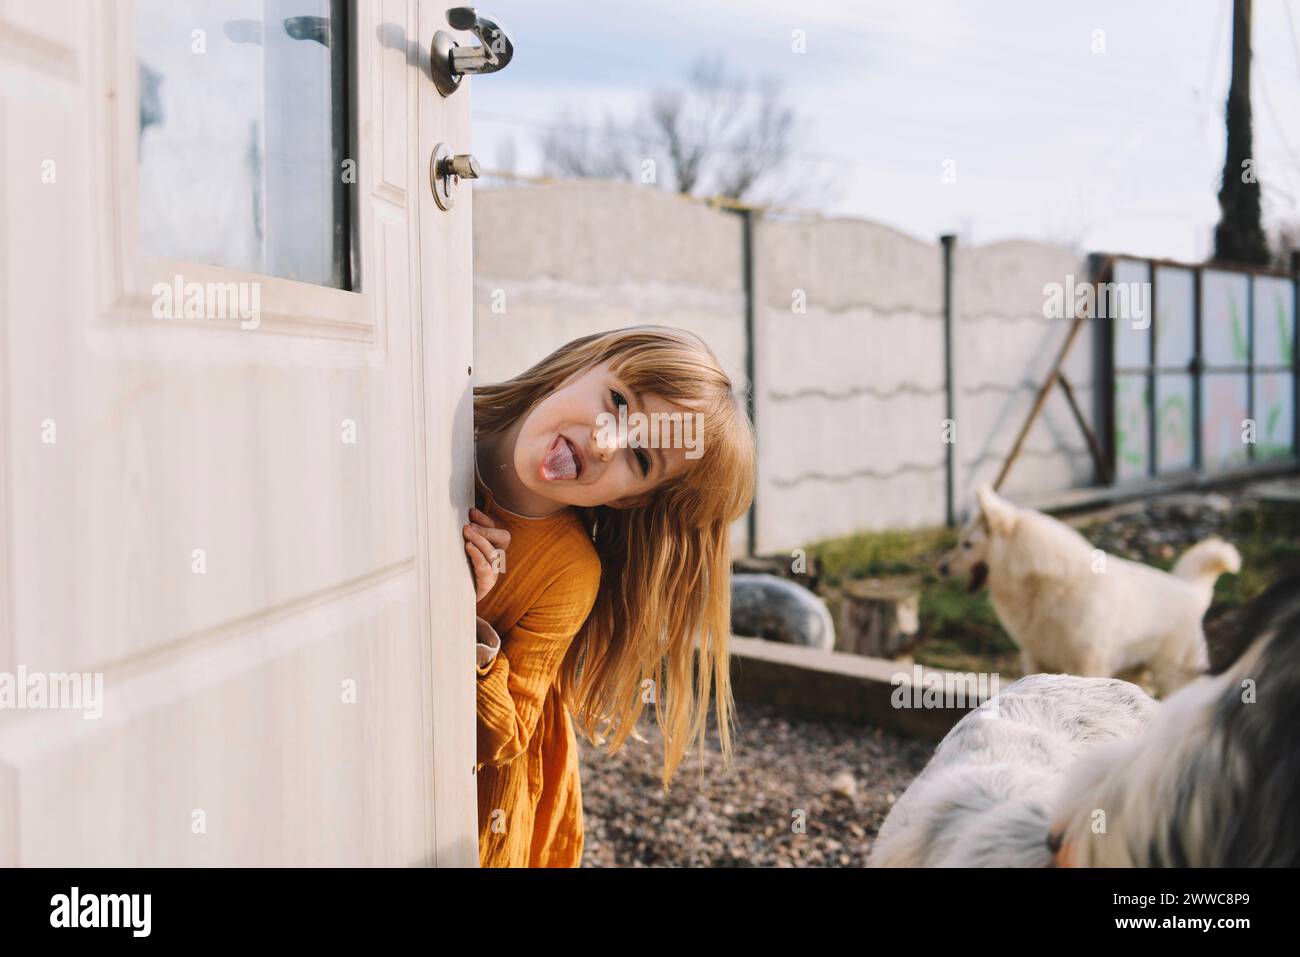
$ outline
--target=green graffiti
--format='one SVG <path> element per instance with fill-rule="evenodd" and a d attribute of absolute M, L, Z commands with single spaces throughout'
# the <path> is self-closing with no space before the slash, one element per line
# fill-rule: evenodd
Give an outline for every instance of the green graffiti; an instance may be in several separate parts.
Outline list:
<path fill-rule="evenodd" d="M 1168 457 L 1171 463 L 1179 458 L 1188 456 L 1191 439 L 1191 415 L 1188 399 L 1181 395 L 1170 395 L 1161 402 L 1157 412 L 1157 422 L 1158 434 L 1161 439 L 1161 459 Z"/>
<path fill-rule="evenodd" d="M 1190 420 L 1190 413 L 1186 398 L 1180 395 L 1173 395 L 1168 397 L 1162 402 L 1158 411 L 1158 419 L 1160 423 L 1161 433 L 1167 433 L 1181 424 L 1176 420 L 1169 421 L 1171 413 L 1181 414 L 1181 423 L 1185 427 Z"/>
<path fill-rule="evenodd" d="M 1140 428 L 1143 416 L 1142 407 L 1134 409 L 1126 404 L 1128 384 L 1123 378 L 1116 382 L 1116 408 L 1120 410 L 1115 427 L 1116 455 L 1121 461 L 1140 470 L 1145 469 L 1146 453 L 1144 443 L 1134 441 L 1136 437 L 1141 435 Z M 1144 405 L 1147 391 L 1144 384 L 1142 391 L 1142 400 Z"/>
<path fill-rule="evenodd" d="M 1275 296 L 1276 309 L 1275 313 L 1277 322 L 1282 355 L 1282 364 L 1289 365 L 1293 363 L 1293 346 L 1292 333 L 1281 294 Z"/>
<path fill-rule="evenodd" d="M 1237 310 L 1235 298 L 1229 293 L 1228 304 L 1230 319 L 1230 327 L 1232 332 L 1234 357 L 1239 361 L 1245 363 L 1248 359 L 1248 346 L 1244 328 Z"/>
<path fill-rule="evenodd" d="M 1144 466 L 1145 456 L 1143 452 L 1135 447 L 1131 447 L 1126 443 L 1127 435 L 1123 430 L 1117 428 L 1117 440 L 1119 456 L 1126 463 L 1140 469 Z"/>

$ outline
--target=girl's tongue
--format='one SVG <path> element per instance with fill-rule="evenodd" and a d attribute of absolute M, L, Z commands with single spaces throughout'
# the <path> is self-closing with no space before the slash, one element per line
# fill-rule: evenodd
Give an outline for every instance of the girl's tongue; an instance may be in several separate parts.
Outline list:
<path fill-rule="evenodd" d="M 568 443 L 563 436 L 558 436 L 544 457 L 542 464 L 542 475 L 545 480 L 550 481 L 565 479 L 572 479 L 577 477 L 577 466 Z"/>

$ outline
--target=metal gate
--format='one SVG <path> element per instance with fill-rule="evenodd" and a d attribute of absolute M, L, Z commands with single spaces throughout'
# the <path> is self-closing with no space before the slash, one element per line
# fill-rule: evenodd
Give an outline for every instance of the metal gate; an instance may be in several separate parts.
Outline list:
<path fill-rule="evenodd" d="M 1115 483 L 1120 484 L 1150 479 L 1216 474 L 1294 463 L 1297 449 L 1296 276 L 1280 271 L 1213 264 L 1199 265 L 1114 255 L 1103 259 L 1096 279 L 1102 371 L 1109 371 L 1112 387 L 1103 392 L 1101 415 Z"/>

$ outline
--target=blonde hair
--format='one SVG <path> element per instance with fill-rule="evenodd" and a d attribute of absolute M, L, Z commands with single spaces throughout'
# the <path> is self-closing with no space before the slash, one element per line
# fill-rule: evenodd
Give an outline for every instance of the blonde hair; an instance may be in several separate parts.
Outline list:
<path fill-rule="evenodd" d="M 693 466 L 647 493 L 634 508 L 573 508 L 592 540 L 603 566 L 597 599 L 562 663 L 559 678 L 560 695 L 587 740 L 605 739 L 594 727 L 599 720 L 614 728 L 609 754 L 619 750 L 643 712 L 645 680 L 652 680 L 655 713 L 664 741 L 663 786 L 666 792 L 692 738 L 699 742 L 702 772 L 711 686 L 716 686 L 717 725 L 725 763 L 732 761 L 730 724 L 735 714 L 729 678 L 730 591 L 730 526 L 752 503 L 756 469 L 754 433 L 742 400 L 706 342 L 689 332 L 665 326 L 641 326 L 584 336 L 565 345 L 507 382 L 474 388 L 475 435 L 502 432 L 573 376 L 609 359 L 612 371 L 635 392 L 656 394 L 674 405 L 703 413 L 702 454 Z"/>

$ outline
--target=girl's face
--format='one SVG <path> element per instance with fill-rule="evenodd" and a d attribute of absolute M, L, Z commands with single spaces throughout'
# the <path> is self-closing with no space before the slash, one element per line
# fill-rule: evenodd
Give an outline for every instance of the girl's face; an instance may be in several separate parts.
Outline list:
<path fill-rule="evenodd" d="M 515 443 L 513 466 L 526 489 L 559 504 L 589 507 L 607 504 L 616 507 L 638 504 L 632 500 L 680 474 L 699 460 L 697 454 L 687 458 L 688 450 L 680 440 L 677 447 L 634 447 L 633 441 L 618 442 L 618 429 L 609 425 L 620 420 L 620 405 L 626 404 L 627 434 L 632 436 L 637 412 L 645 415 L 683 413 L 693 418 L 691 411 L 672 405 L 656 394 L 637 395 L 614 375 L 607 361 L 573 377 L 535 406 L 525 418 Z M 673 446 L 674 429 L 661 428 L 659 446 Z"/>

